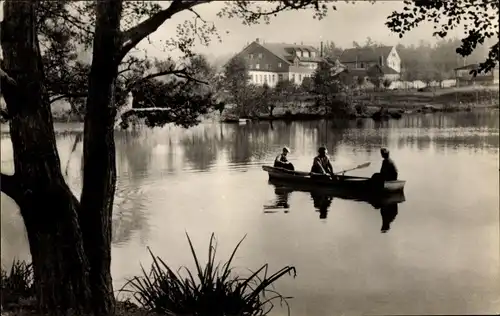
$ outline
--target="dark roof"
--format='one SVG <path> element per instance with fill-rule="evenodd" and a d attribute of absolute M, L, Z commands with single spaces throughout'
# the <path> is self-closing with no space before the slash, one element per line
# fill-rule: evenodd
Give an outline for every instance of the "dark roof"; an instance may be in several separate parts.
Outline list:
<path fill-rule="evenodd" d="M 470 70 L 477 69 L 479 68 L 479 64 L 468 64 L 470 65 L 466 65 L 458 68 L 455 68 L 455 70 Z"/>
<path fill-rule="evenodd" d="M 389 75 L 392 74 L 399 74 L 396 70 L 390 67 L 384 65 L 384 66 L 381 67 L 382 73 L 385 74 Z"/>
<path fill-rule="evenodd" d="M 347 72 L 353 76 L 360 77 L 367 77 L 368 75 L 367 70 L 363 69 L 347 69 L 346 72 Z"/>
<path fill-rule="evenodd" d="M 378 61 L 380 57 L 387 58 L 392 50 L 393 46 L 379 46 L 381 47 L 358 48 L 351 48 L 344 50 L 339 59 L 342 62 L 354 62 L 356 61 L 361 62 Z"/>
<path fill-rule="evenodd" d="M 384 75 L 399 74 L 397 71 L 387 66 L 383 66 L 375 65 L 367 69 L 357 69 L 355 68 L 347 69 L 347 72 L 354 76 L 358 76 L 356 77 L 363 76 L 369 76 L 369 73 L 374 71 L 375 70 L 379 73 Z"/>
<path fill-rule="evenodd" d="M 319 62 L 323 60 L 319 55 L 319 51 L 315 47 L 308 45 L 301 45 L 281 43 L 260 43 L 256 42 L 260 45 L 281 59 L 288 63 L 292 63 L 295 57 L 294 52 L 297 51 L 308 51 L 309 53 L 314 52 L 316 53 L 316 57 L 301 57 L 297 56 L 300 61 L 306 61 Z"/>

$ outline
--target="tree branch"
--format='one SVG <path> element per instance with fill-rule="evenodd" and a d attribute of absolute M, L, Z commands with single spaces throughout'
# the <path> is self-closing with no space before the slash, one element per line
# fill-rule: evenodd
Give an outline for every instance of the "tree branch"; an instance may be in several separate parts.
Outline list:
<path fill-rule="evenodd" d="M 197 82 L 198 83 L 203 84 L 207 84 L 209 83 L 195 78 L 190 75 L 186 70 L 187 69 L 182 69 L 174 70 L 170 69 L 168 70 L 162 71 L 148 75 L 134 82 L 127 87 L 128 91 L 131 87 L 136 85 L 147 80 L 166 75 L 174 75 L 178 77 Z"/>
<path fill-rule="evenodd" d="M 0 187 L 1 191 L 11 198 L 19 205 L 21 205 L 22 194 L 21 191 L 21 187 L 16 176 L 14 175 L 9 175 L 2 173 L 0 173 Z"/>
<path fill-rule="evenodd" d="M 53 103 L 57 101 L 62 99 L 73 98 L 85 98 L 87 95 L 87 93 L 76 93 L 72 94 L 62 94 L 57 96 L 50 99 L 50 103 Z"/>
<path fill-rule="evenodd" d="M 167 20 L 177 13 L 193 7 L 197 5 L 211 2 L 210 0 L 192 1 L 174 0 L 168 8 L 155 14 L 148 19 L 129 29 L 123 32 L 122 33 L 122 46 L 117 56 L 117 62 L 120 62 L 126 54 L 142 40 L 155 31 Z"/>

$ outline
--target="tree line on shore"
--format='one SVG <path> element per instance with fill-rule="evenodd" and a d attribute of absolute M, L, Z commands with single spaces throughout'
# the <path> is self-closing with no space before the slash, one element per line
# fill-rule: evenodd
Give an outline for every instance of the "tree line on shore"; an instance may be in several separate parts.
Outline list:
<path fill-rule="evenodd" d="M 151 125 L 171 123 L 186 126 L 197 124 L 199 115 L 218 105 L 216 91 L 204 86 L 193 51 L 196 38 L 207 46 L 217 31 L 213 24 L 205 21 L 195 10 L 197 6 L 211 1 L 171 1 L 164 7 L 156 2 L 112 0 L 104 1 L 28 1 L 6 0 L 3 5 L 0 40 L 3 54 L 0 63 L 1 92 L 7 108 L 1 113 L 8 122 L 14 157 L 14 175 L 1 174 L 1 191 L 16 201 L 24 222 L 30 247 L 34 290 L 37 308 L 52 315 L 67 314 L 71 310 L 90 315 L 112 315 L 116 304 L 110 268 L 111 258 L 111 220 L 117 178 L 114 127 L 119 109 L 126 103 L 126 96 L 154 78 L 168 75 L 172 79 L 163 81 L 151 90 L 171 96 L 169 104 L 156 104 L 130 114 L 146 116 Z M 478 42 L 498 34 L 497 18 L 490 20 L 488 12 L 498 12 L 498 2 L 480 2 L 468 0 L 453 2 L 443 0 L 430 2 L 415 2 L 388 17 L 388 28 L 401 35 L 418 24 L 412 18 L 429 19 L 436 12 L 450 17 L 451 25 L 455 25 L 465 16 L 471 16 L 469 27 L 475 32 L 465 36 L 460 46 L 461 54 L 468 55 L 476 48 Z M 51 104 L 59 99 L 68 99 L 84 119 L 82 192 L 78 198 L 71 190 L 63 175 L 56 142 Z M 279 12 L 308 8 L 316 18 L 323 18 L 332 7 L 317 0 L 299 1 L 272 1 L 265 7 L 259 2 L 241 1 L 225 3 L 219 17 L 236 18 L 249 25 L 267 21 Z M 181 62 L 155 61 L 134 53 L 138 44 L 178 13 L 188 14 L 176 34 L 165 40 L 165 49 L 178 48 L 185 57 Z M 175 296 L 179 300 L 186 298 L 204 302 L 213 297 L 215 282 L 187 282 L 179 285 L 178 278 L 167 267 L 158 263 L 156 271 L 173 285 L 191 295 Z M 250 303 L 248 316 L 261 312 L 255 293 L 244 287 L 231 287 L 235 284 L 229 277 L 213 278 L 210 272 L 197 271 L 204 280 L 226 281 L 217 295 L 232 293 Z M 498 42 L 481 67 L 487 71 L 498 61 Z M 91 63 L 87 64 L 80 61 L 76 52 L 82 48 L 92 51 Z M 292 272 L 289 266 L 258 286 L 260 290 L 268 286 L 287 271 Z M 475 8 L 470 13 L 458 10 L 462 1 Z M 160 303 L 173 292 L 167 291 L 158 299 Z M 404 12 L 408 8 L 417 10 L 411 16 Z M 332 102 L 325 96 L 321 102 Z M 327 88 L 339 87 L 336 82 Z M 478 17 L 476 12 L 487 12 Z M 482 24 L 474 23 L 478 18 Z"/>

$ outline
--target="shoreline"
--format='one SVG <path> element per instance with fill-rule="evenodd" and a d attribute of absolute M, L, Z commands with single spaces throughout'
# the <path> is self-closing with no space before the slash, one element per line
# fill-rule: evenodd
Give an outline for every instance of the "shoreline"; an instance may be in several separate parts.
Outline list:
<path fill-rule="evenodd" d="M 428 107 L 425 109 L 409 110 L 392 108 L 388 110 L 389 115 L 383 115 L 380 117 L 372 117 L 377 111 L 355 115 L 345 116 L 342 117 L 331 115 L 330 116 L 318 113 L 285 113 L 272 116 L 266 115 L 260 115 L 256 117 L 240 117 L 233 116 L 221 118 L 218 113 L 201 121 L 216 121 L 221 123 L 230 124 L 249 122 L 268 122 L 277 121 L 294 122 L 309 121 L 329 119 L 349 121 L 355 121 L 363 119 L 371 119 L 375 121 L 383 121 L 398 120 L 404 117 L 420 115 L 445 114 L 462 113 L 469 113 L 500 110 L 498 105 L 486 106 L 470 108 L 453 108 L 449 109 Z M 79 126 L 85 122 L 78 120 L 71 120 L 54 118 L 53 122 L 56 124 L 76 124 Z M 4 133 L 8 132 L 8 122 L 0 122 L 2 126 L 0 133 Z M 77 130 L 84 128 L 82 127 Z"/>
<path fill-rule="evenodd" d="M 412 110 L 401 108 L 388 108 L 385 110 L 380 111 L 380 109 L 368 111 L 364 113 L 354 113 L 341 116 L 331 115 L 327 115 L 320 113 L 309 113 L 305 112 L 299 113 L 284 113 L 272 116 L 268 115 L 248 116 L 237 117 L 237 116 L 222 117 L 219 122 L 228 123 L 238 123 L 244 121 L 306 121 L 326 119 L 339 119 L 347 121 L 351 121 L 361 119 L 372 119 L 376 121 L 398 120 L 406 116 L 433 114 L 469 113 L 471 112 L 496 110 L 500 109 L 499 105 L 488 105 L 490 106 L 470 107 L 455 107 L 449 108 L 430 106 L 426 106 Z"/>

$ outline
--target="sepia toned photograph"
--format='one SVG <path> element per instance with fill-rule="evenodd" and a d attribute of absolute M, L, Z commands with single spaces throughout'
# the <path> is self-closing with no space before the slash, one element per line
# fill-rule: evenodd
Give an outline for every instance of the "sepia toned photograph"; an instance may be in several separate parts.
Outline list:
<path fill-rule="evenodd" d="M 500 313 L 500 176 L 499 30 L 500 1 L 496 0 L 329 0 L 207 1 L 49 0 L 0 0 L 0 237 L 0 316 L 281 316 L 494 315 Z"/>

